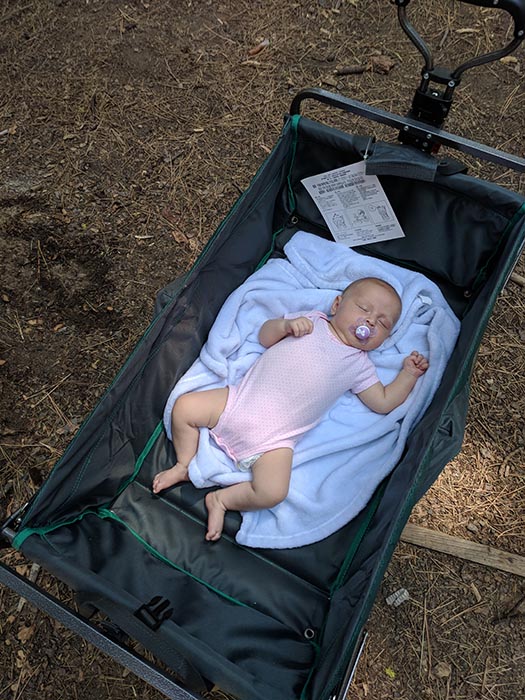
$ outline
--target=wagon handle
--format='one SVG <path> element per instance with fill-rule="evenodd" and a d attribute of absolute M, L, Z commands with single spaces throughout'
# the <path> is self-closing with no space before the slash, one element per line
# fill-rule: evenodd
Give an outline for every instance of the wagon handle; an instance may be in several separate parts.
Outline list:
<path fill-rule="evenodd" d="M 514 21 L 514 38 L 524 39 L 525 33 L 525 0 L 460 0 L 463 2 L 482 7 L 505 10 L 511 15 Z M 400 8 L 406 8 L 411 0 L 390 0 Z"/>
<path fill-rule="evenodd" d="M 505 10 L 511 15 L 514 21 L 514 35 L 512 40 L 504 47 L 498 50 L 477 56 L 465 62 L 450 72 L 451 81 L 456 84 L 447 86 L 452 89 L 459 83 L 462 74 L 470 68 L 498 60 L 516 49 L 525 37 L 525 0 L 460 0 L 469 4 L 479 6 Z M 427 73 L 434 70 L 433 58 L 428 46 L 406 17 L 406 8 L 411 0 L 391 0 L 398 8 L 398 18 L 403 30 L 422 55 L 425 61 L 425 65 L 423 71 Z"/>
<path fill-rule="evenodd" d="M 460 1 L 479 6 L 505 10 L 513 17 L 515 27 L 514 36 L 523 38 L 525 30 L 525 4 L 524 0 L 462 0 Z M 406 5 L 410 0 L 406 0 Z"/>
<path fill-rule="evenodd" d="M 470 4 L 504 10 L 508 12 L 514 19 L 514 38 L 508 45 L 499 50 L 475 57 L 464 63 L 454 70 L 452 75 L 453 79 L 458 80 L 463 72 L 473 67 L 497 60 L 513 52 L 525 38 L 525 0 L 460 0 Z"/>
<path fill-rule="evenodd" d="M 471 68 L 495 61 L 513 52 L 525 38 L 525 0 L 460 0 L 474 5 L 505 10 L 511 15 L 514 21 L 514 36 L 508 44 L 500 49 L 473 57 L 453 69 L 434 65 L 434 59 L 428 46 L 407 18 L 406 8 L 411 0 L 390 0 L 397 6 L 399 22 L 404 32 L 422 55 L 425 61 L 420 84 L 416 90 L 408 116 L 421 122 L 441 128 L 450 110 L 454 91 L 459 84 L 463 73 Z M 423 141 L 412 133 L 401 132 L 399 137 L 402 142 L 415 146 L 425 152 L 436 153 L 439 147 L 435 141 L 427 139 Z"/>

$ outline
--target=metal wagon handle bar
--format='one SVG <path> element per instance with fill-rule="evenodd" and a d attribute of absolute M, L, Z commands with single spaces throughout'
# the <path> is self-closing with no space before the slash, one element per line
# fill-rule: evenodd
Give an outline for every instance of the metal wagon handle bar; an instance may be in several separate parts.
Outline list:
<path fill-rule="evenodd" d="M 301 111 L 301 105 L 305 100 L 310 99 L 373 121 L 397 128 L 402 132 L 411 133 L 422 139 L 438 142 L 442 145 L 450 147 L 473 156 L 519 172 L 525 172 L 525 159 L 456 135 L 431 125 L 425 124 L 410 117 L 397 115 L 366 104 L 320 88 L 307 88 L 297 93 L 292 101 L 290 108 L 290 115 L 299 115 Z"/>
<path fill-rule="evenodd" d="M 479 6 L 505 10 L 513 17 L 515 25 L 515 35 L 516 37 L 521 30 L 521 36 L 523 36 L 523 32 L 525 29 L 525 0 L 462 0 L 460 1 Z M 406 5 L 410 0 L 406 0 Z"/>
<path fill-rule="evenodd" d="M 450 72 L 451 79 L 457 83 L 465 71 L 477 66 L 498 60 L 514 51 L 525 38 L 525 0 L 460 0 L 466 3 L 482 7 L 505 10 L 511 15 L 514 21 L 514 32 L 513 39 L 503 48 L 471 58 Z M 398 8 L 398 18 L 403 30 L 422 55 L 425 61 L 424 71 L 432 71 L 434 67 L 433 59 L 430 49 L 406 17 L 406 8 L 411 0 L 391 0 Z"/>

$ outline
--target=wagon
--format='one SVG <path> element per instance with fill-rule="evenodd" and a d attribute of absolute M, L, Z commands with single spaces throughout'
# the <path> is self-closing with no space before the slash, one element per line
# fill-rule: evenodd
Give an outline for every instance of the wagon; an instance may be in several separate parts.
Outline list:
<path fill-rule="evenodd" d="M 2 563 L 0 581 L 121 662 L 171 698 L 199 698 L 214 685 L 240 700 L 344 699 L 363 643 L 365 623 L 386 568 L 413 506 L 461 447 L 466 416 L 470 378 L 481 338 L 498 296 L 525 244 L 525 200 L 521 195 L 469 175 L 461 161 L 439 153 L 442 146 L 525 173 L 525 160 L 447 132 L 442 127 L 452 103 L 454 91 L 466 70 L 514 51 L 525 35 L 525 1 L 500 0 L 499 7 L 514 18 L 514 35 L 508 47 L 470 60 L 451 71 L 434 65 L 431 52 L 407 18 L 408 0 L 396 0 L 401 26 L 425 58 L 421 80 L 408 116 L 399 116 L 317 88 L 301 91 L 293 100 L 277 144 L 187 274 L 166 287 L 158 296 L 154 320 L 101 400 L 33 499 L 7 518 L 0 531 L 6 543 L 57 576 L 76 592 L 78 612 L 68 607 Z M 403 237 L 361 242 L 352 250 L 369 262 L 389 265 L 424 277 L 437 289 L 458 321 L 458 333 L 435 391 L 409 432 L 397 462 L 375 485 L 364 506 L 347 522 L 320 539 L 300 546 L 254 546 L 239 542 L 240 515 L 229 512 L 220 542 L 204 542 L 204 491 L 186 483 L 153 498 L 149 487 L 156 470 L 174 461 L 173 448 L 165 432 L 162 417 L 166 402 L 177 382 L 194 366 L 227 299 L 256 275 L 289 263 L 291 245 L 298 233 L 330 245 L 333 237 L 326 220 L 305 187 L 306 180 L 364 162 L 367 176 L 377 177 L 403 232 Z M 397 142 L 377 142 L 373 137 L 349 134 L 302 115 L 312 101 L 391 127 L 398 135 Z M 137 641 L 159 661 L 152 664 L 127 644 L 127 637 Z M 473 5 L 492 6 L 489 0 L 472 1 Z"/>

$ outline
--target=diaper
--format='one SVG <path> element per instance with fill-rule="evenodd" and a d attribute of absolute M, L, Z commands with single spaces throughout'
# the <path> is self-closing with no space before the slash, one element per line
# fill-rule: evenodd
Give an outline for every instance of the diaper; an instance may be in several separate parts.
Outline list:
<path fill-rule="evenodd" d="M 245 472 L 250 470 L 255 462 L 261 457 L 263 453 L 259 453 L 252 456 L 239 460 L 236 464 L 237 468 L 241 471 Z"/>

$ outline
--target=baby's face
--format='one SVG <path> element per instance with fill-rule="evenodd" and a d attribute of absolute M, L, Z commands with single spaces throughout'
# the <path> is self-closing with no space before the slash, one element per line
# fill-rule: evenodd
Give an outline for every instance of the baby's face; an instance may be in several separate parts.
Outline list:
<path fill-rule="evenodd" d="M 390 334 L 399 317 L 401 310 L 399 299 L 393 291 L 386 286 L 373 281 L 366 281 L 352 287 L 343 295 L 339 295 L 334 301 L 331 311 L 333 315 L 330 322 L 333 331 L 340 340 L 347 345 L 368 351 L 378 348 Z"/>

